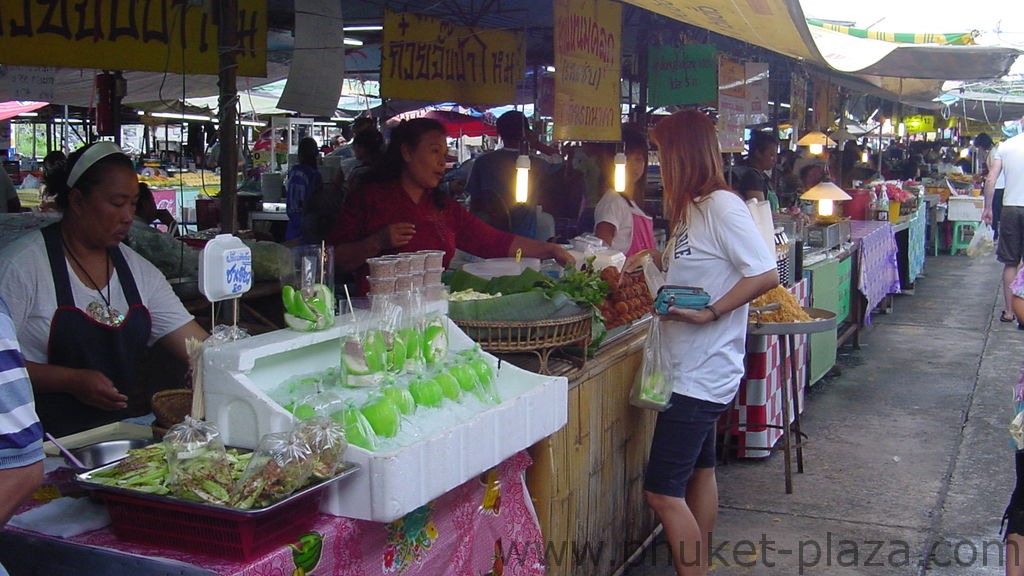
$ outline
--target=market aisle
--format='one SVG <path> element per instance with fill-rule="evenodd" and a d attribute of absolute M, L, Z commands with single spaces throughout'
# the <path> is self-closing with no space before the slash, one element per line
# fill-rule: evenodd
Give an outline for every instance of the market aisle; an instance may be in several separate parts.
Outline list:
<path fill-rule="evenodd" d="M 805 450 L 805 474 L 794 476 L 794 495 L 784 494 L 782 454 L 778 453 L 766 461 L 743 460 L 719 469 L 721 504 L 712 574 L 717 576 L 818 574 L 841 575 L 1002 575 L 999 523 L 1013 483 L 1012 454 L 1006 429 L 1011 416 L 1010 391 L 1020 368 L 1024 332 L 997 321 L 1002 299 L 998 292 L 999 265 L 991 260 L 975 261 L 964 256 L 930 258 L 914 296 L 897 296 L 892 314 L 874 316 L 874 325 L 863 334 L 861 350 L 840 349 L 840 374 L 817 383 L 809 396 L 802 424 L 811 438 Z M 673 574 L 664 547 L 639 558 L 629 576 L 662 576 Z"/>

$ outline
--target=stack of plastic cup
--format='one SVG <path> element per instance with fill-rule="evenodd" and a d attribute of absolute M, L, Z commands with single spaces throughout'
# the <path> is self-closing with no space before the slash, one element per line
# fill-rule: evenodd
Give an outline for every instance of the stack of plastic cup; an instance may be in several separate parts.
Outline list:
<path fill-rule="evenodd" d="M 425 255 L 424 270 L 424 286 L 437 286 L 441 285 L 441 275 L 444 269 L 443 262 L 444 252 L 440 250 L 423 250 L 418 253 Z"/>

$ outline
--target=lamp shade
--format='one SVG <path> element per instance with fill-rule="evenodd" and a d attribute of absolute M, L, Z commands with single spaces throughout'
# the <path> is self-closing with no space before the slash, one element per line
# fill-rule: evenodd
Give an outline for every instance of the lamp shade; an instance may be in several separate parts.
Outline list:
<path fill-rule="evenodd" d="M 841 188 L 829 181 L 823 181 L 809 189 L 800 196 L 800 200 L 830 200 L 834 201 L 849 200 L 853 198 Z"/>
<path fill-rule="evenodd" d="M 797 145 L 800 146 L 810 146 L 814 145 L 825 146 L 832 146 L 836 145 L 836 142 L 830 138 L 824 133 L 819 131 L 813 131 L 806 134 L 798 140 Z"/>

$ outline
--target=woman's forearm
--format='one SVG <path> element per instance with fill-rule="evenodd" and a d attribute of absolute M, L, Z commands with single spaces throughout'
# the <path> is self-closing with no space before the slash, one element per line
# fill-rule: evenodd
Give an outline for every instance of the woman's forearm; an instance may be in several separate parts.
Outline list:
<path fill-rule="evenodd" d="M 554 259 L 561 264 L 565 264 L 572 261 L 572 256 L 563 248 L 556 244 L 539 241 L 516 235 L 509 249 L 508 256 L 513 257 L 521 250 L 523 256 L 543 259 Z"/>
<path fill-rule="evenodd" d="M 38 363 L 26 361 L 25 364 L 34 392 L 39 393 L 71 393 L 75 383 L 77 370 L 58 365 Z"/>
<path fill-rule="evenodd" d="M 358 241 L 334 246 L 334 253 L 335 265 L 338 270 L 342 272 L 352 272 L 364 264 L 367 259 L 377 256 L 383 251 L 384 247 L 377 234 L 372 234 L 368 237 Z"/>
<path fill-rule="evenodd" d="M 725 314 L 745 304 L 778 285 L 779 279 L 777 268 L 755 276 L 742 278 L 725 294 L 718 300 L 711 303 L 719 314 Z"/>

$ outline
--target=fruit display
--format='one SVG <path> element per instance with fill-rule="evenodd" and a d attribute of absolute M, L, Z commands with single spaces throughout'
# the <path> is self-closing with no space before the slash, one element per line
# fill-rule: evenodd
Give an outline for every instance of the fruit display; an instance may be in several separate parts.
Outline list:
<path fill-rule="evenodd" d="M 608 267 L 601 271 L 601 277 L 609 286 L 610 292 L 603 301 L 597 306 L 608 330 L 630 323 L 639 319 L 650 312 L 653 302 L 642 272 L 628 273 L 623 274 L 613 267 Z"/>
<path fill-rule="evenodd" d="M 296 289 L 289 285 L 282 286 L 282 298 L 285 311 L 284 318 L 287 325 L 294 330 L 303 331 L 321 330 L 334 325 L 335 317 L 335 297 L 329 287 L 323 284 L 315 284 L 308 288 Z"/>

